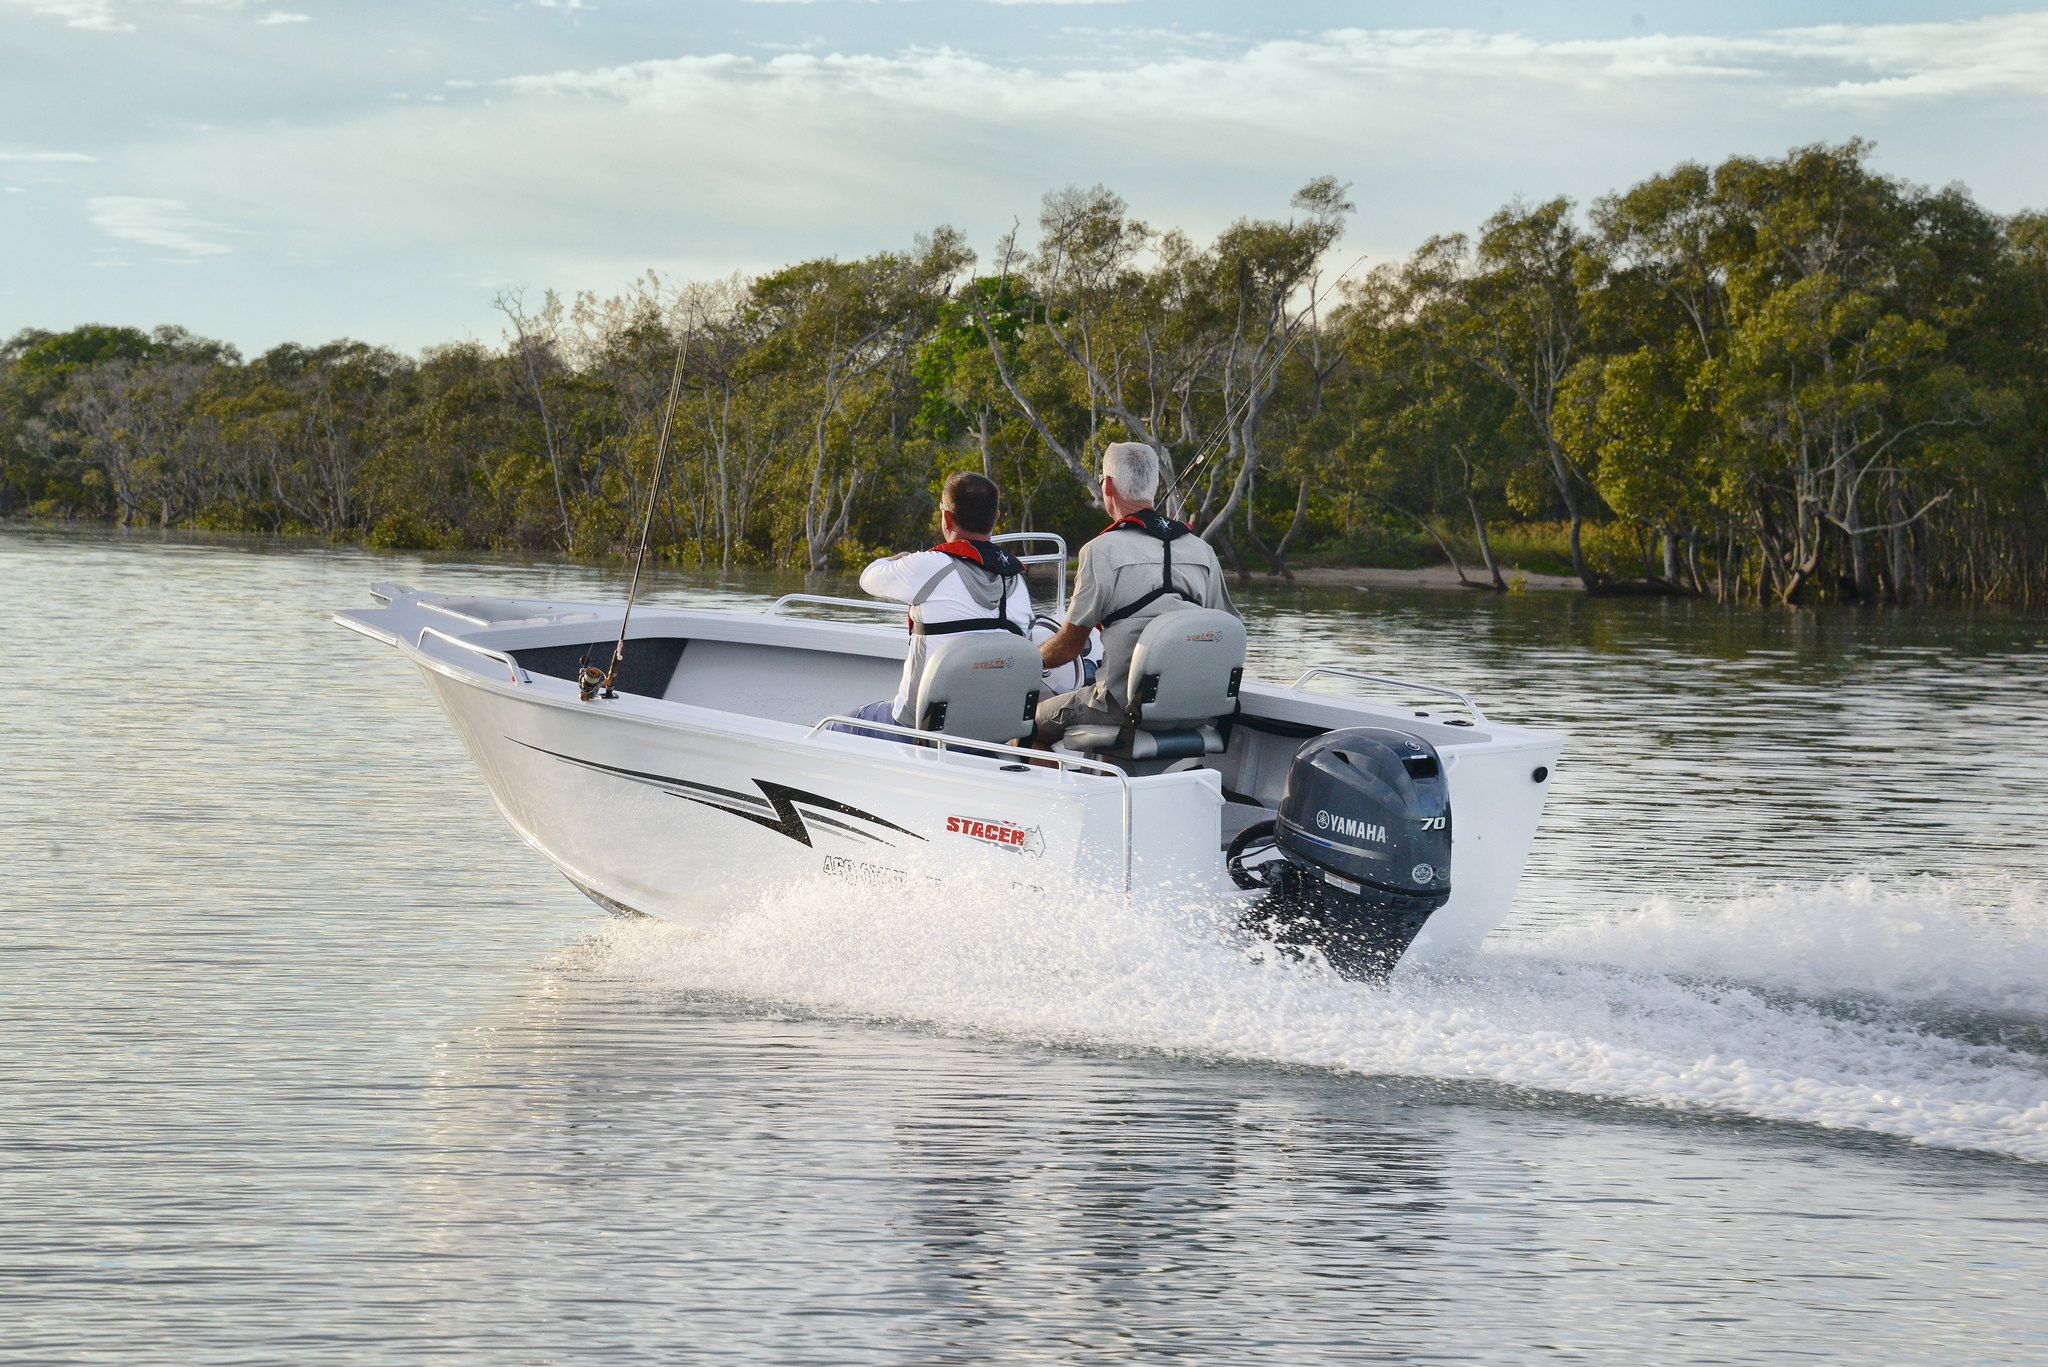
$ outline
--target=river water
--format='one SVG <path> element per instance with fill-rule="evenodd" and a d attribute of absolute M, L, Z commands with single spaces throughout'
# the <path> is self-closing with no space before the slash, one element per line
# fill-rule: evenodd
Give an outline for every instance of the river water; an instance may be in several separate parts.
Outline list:
<path fill-rule="evenodd" d="M 1120 906 L 919 905 L 797 886 L 704 935 L 605 918 L 511 835 L 410 666 L 324 619 L 379 578 L 534 596 L 618 596 L 611 570 L 18 528 L 0 531 L 0 868 L 0 1360 L 28 1362 L 1366 1362 L 2042 1362 L 2048 1349 L 2048 618 L 1960 612 L 1783 612 L 1571 597 L 1252 589 L 1254 672 L 1271 678 L 1332 658 L 1463 685 L 1493 714 L 1570 733 L 1516 914 L 1474 961 L 1372 988 L 1247 958 L 1197 929 Z M 657 601 L 744 604 L 790 583 L 663 574 Z"/>

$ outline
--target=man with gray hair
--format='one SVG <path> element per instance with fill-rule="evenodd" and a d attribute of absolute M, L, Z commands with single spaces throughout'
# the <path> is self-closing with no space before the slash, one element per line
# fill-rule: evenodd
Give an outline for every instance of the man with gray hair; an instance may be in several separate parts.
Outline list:
<path fill-rule="evenodd" d="M 1122 725 L 1128 700 L 1124 694 L 1135 646 L 1146 625 L 1159 615 L 1189 607 L 1218 608 L 1239 615 L 1225 588 L 1224 573 L 1213 549 L 1184 524 L 1166 518 L 1153 507 L 1159 480 L 1159 459 L 1153 448 L 1140 442 L 1111 443 L 1103 452 L 1102 499 L 1114 522 L 1080 550 L 1075 589 L 1060 631 L 1039 646 L 1045 668 L 1063 666 L 1083 653 L 1091 630 L 1102 629 L 1105 660 L 1094 684 L 1044 701 L 1037 710 L 1037 745 L 1050 746 L 1076 725 Z"/>

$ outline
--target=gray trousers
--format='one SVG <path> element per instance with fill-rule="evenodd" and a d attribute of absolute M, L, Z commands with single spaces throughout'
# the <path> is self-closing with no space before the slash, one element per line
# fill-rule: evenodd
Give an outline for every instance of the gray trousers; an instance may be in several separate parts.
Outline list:
<path fill-rule="evenodd" d="M 1055 696 L 1040 703 L 1036 715 L 1039 743 L 1050 745 L 1060 740 L 1070 728 L 1078 726 L 1102 725 L 1120 728 L 1125 720 L 1122 711 L 1106 711 L 1094 705 L 1095 688 L 1088 687 Z"/>

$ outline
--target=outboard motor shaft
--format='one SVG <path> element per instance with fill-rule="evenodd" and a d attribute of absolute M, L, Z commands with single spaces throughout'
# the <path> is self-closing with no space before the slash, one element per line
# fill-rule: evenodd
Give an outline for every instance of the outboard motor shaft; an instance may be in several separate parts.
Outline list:
<path fill-rule="evenodd" d="M 1229 869 L 1239 886 L 1268 892 L 1244 915 L 1247 926 L 1284 946 L 1315 946 L 1344 977 L 1376 980 L 1390 972 L 1428 918 L 1449 899 L 1452 828 L 1448 789 L 1437 752 L 1427 742 L 1406 733 L 1376 728 L 1350 728 L 1326 733 L 1304 744 L 1291 764 L 1277 820 L 1259 823 L 1240 833 L 1229 849 Z"/>

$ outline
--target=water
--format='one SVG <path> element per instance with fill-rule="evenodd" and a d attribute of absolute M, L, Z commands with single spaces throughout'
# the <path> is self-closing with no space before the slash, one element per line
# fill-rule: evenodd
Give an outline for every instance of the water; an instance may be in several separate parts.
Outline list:
<path fill-rule="evenodd" d="M 1255 669 L 1272 676 L 1336 655 L 1468 685 L 1492 712 L 1572 733 L 1516 916 L 1473 964 L 1372 989 L 1245 957 L 1201 918 L 1096 905 L 912 905 L 793 886 L 707 937 L 605 919 L 512 837 L 410 667 L 323 618 L 379 577 L 537 595 L 617 594 L 609 571 L 17 529 L 0 533 L 0 697 L 0 1160 L 0 1360 L 30 1362 L 1043 1361 L 2041 1361 L 2048 1342 L 2048 916 L 2042 876 L 2048 789 L 2048 621 L 1995 614 L 1789 613 L 1559 598 L 1256 591 Z M 742 602 L 791 584 L 665 576 L 665 601 Z"/>

